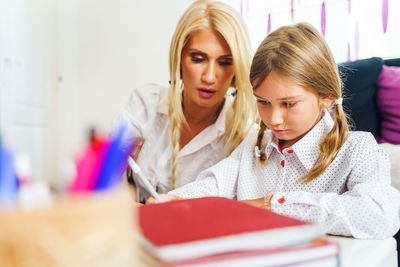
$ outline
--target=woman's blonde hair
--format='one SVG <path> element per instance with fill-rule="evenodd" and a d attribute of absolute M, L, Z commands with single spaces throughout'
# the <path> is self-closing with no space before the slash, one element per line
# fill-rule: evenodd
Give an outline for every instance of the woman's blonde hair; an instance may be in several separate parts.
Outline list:
<path fill-rule="evenodd" d="M 170 47 L 170 52 L 169 67 L 170 71 L 169 106 L 170 129 L 172 142 L 172 188 L 175 188 L 177 173 L 178 162 L 177 157 L 180 147 L 179 142 L 181 125 L 186 123 L 182 106 L 182 92 L 183 86 L 181 78 L 181 63 L 182 51 L 192 35 L 195 31 L 212 29 L 220 33 L 224 38 L 230 48 L 232 55 L 234 71 L 234 79 L 231 86 L 236 89 L 236 95 L 232 104 L 232 108 L 227 114 L 226 122 L 225 143 L 230 145 L 231 152 L 241 142 L 247 133 L 249 119 L 254 121 L 255 115 L 255 107 L 250 83 L 248 77 L 250 66 L 251 55 L 250 44 L 246 27 L 240 15 L 230 6 L 220 2 L 205 0 L 198 0 L 193 3 L 185 12 L 180 19 L 173 35 Z"/>
<path fill-rule="evenodd" d="M 312 25 L 305 23 L 299 23 L 292 26 L 284 26 L 269 34 L 260 45 L 254 56 L 250 73 L 250 81 L 255 91 L 272 71 L 288 77 L 297 83 L 312 90 L 321 97 L 333 97 L 337 99 L 342 98 L 341 82 L 337 65 L 325 40 Z M 312 181 L 324 172 L 336 156 L 343 143 L 345 142 L 349 128 L 346 115 L 341 104 L 333 104 L 334 125 L 332 129 L 324 138 L 319 145 L 320 149 L 320 153 L 317 165 L 312 168 L 308 174 L 298 180 L 306 183 Z M 261 120 L 256 147 L 260 150 L 260 161 L 266 162 L 265 148 L 261 147 L 264 133 L 267 127 Z"/>

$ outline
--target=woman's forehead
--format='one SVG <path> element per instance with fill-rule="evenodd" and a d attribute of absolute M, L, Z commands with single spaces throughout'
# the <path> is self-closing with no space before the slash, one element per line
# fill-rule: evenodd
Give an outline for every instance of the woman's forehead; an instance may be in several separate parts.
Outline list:
<path fill-rule="evenodd" d="M 206 30 L 199 30 L 192 33 L 184 49 L 189 50 L 197 50 L 207 54 L 217 54 L 221 56 L 231 55 L 231 51 L 229 46 L 222 35 L 217 31 L 208 29 Z"/>

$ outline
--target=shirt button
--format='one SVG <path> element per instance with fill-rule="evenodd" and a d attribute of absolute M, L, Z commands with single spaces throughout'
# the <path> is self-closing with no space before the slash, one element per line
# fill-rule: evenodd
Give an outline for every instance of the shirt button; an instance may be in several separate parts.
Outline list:
<path fill-rule="evenodd" d="M 285 161 L 283 159 L 281 162 L 281 166 L 284 167 L 285 165 Z"/>
<path fill-rule="evenodd" d="M 295 151 L 291 150 L 286 151 L 289 153 L 293 153 Z"/>

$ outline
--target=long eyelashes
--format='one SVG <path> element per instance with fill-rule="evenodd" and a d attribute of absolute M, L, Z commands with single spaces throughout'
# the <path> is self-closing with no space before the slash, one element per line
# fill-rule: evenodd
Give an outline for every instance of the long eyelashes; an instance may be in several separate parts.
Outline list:
<path fill-rule="evenodd" d="M 261 104 L 262 105 L 266 105 L 270 104 L 270 102 L 265 100 L 257 99 L 257 102 Z"/>
<path fill-rule="evenodd" d="M 297 102 L 283 102 L 282 104 L 286 106 L 291 107 L 295 106 Z"/>
<path fill-rule="evenodd" d="M 205 59 L 203 58 L 192 56 L 191 59 L 192 62 L 199 63 L 203 62 Z"/>
<path fill-rule="evenodd" d="M 195 63 L 201 63 L 207 60 L 205 57 L 200 56 L 196 54 L 195 55 L 191 55 L 191 61 Z M 231 66 L 233 63 L 231 59 L 222 59 L 217 61 L 220 66 Z"/>
<path fill-rule="evenodd" d="M 282 104 L 284 107 L 288 107 L 290 108 L 294 107 L 297 103 L 298 102 L 282 102 Z M 269 101 L 260 99 L 257 99 L 257 102 L 264 106 L 269 105 L 270 103 Z"/>
<path fill-rule="evenodd" d="M 222 66 L 230 66 L 234 63 L 231 61 L 219 61 L 218 63 Z"/>

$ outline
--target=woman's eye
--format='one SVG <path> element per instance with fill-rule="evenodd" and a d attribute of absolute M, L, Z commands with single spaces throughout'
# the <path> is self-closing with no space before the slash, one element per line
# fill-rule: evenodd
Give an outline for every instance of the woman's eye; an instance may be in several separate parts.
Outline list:
<path fill-rule="evenodd" d="M 232 60 L 221 60 L 220 62 L 219 60 L 219 65 L 224 66 L 231 66 L 233 64 Z"/>
<path fill-rule="evenodd" d="M 196 56 L 192 56 L 191 59 L 191 61 L 197 63 L 205 61 L 204 60 L 204 58 L 202 57 Z"/>
<path fill-rule="evenodd" d="M 290 107 L 291 107 L 295 106 L 297 102 L 283 102 L 283 105 Z"/>

